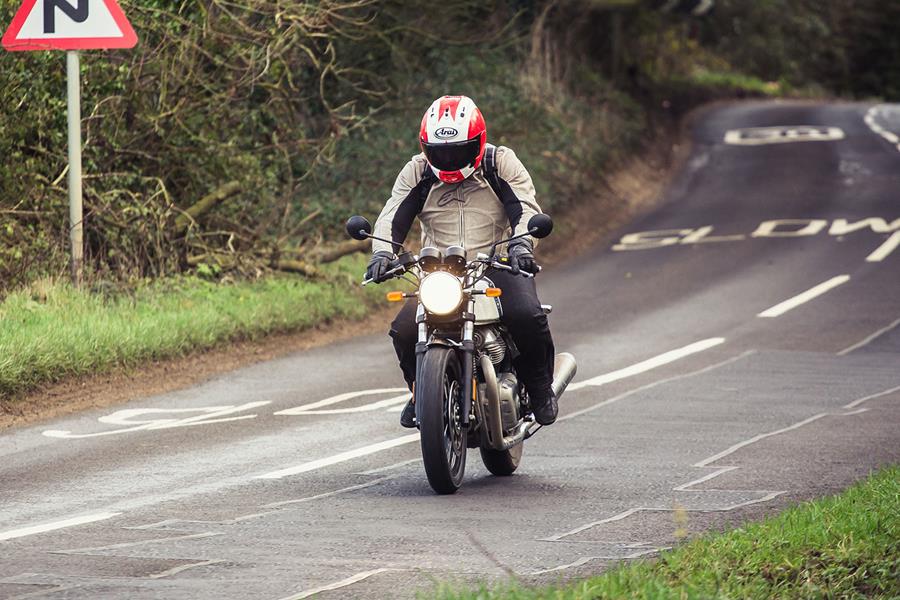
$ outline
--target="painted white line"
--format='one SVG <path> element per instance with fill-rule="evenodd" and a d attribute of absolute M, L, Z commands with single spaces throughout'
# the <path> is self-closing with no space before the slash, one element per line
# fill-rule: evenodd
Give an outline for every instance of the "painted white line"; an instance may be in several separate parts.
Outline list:
<path fill-rule="evenodd" d="M 396 474 L 376 479 L 368 482 L 347 487 L 333 491 L 312 496 L 266 504 L 261 508 L 278 508 L 295 504 L 299 504 L 327 498 L 341 494 L 368 488 L 382 483 L 391 480 L 399 478 L 402 474 Z"/>
<path fill-rule="evenodd" d="M 675 509 L 659 507 L 636 507 L 625 511 L 611 517 L 586 524 L 567 532 L 546 538 L 542 538 L 538 541 L 546 541 L 557 542 L 563 539 L 590 529 L 599 525 L 622 520 L 640 512 L 671 512 Z M 772 492 L 760 492 L 766 494 L 762 497 L 737 503 L 720 508 L 698 509 L 685 509 L 686 512 L 703 513 L 711 513 L 728 512 L 751 505 L 762 503 L 770 501 L 787 492 L 781 491 L 774 491 Z M 736 491 L 746 491 L 744 490 L 733 490 Z"/>
<path fill-rule="evenodd" d="M 42 533 L 99 521 L 108 519 L 122 514 L 118 512 L 104 512 L 67 519 L 44 524 L 20 528 L 3 532 L 0 532 L 0 541 L 8 540 Z"/>
<path fill-rule="evenodd" d="M 559 422 L 575 418 L 600 408 L 617 402 L 627 398 L 633 395 L 668 383 L 706 373 L 718 368 L 735 362 L 755 353 L 753 349 L 739 355 L 692 372 L 674 376 L 664 379 L 633 389 L 589 407 L 561 416 L 556 420 Z"/>
<path fill-rule="evenodd" d="M 834 277 L 808 290 L 774 306 L 758 314 L 757 317 L 768 318 L 772 318 L 780 316 L 797 307 L 812 300 L 836 287 L 845 283 L 850 280 L 850 275 L 845 275 L 847 274 Z"/>
<path fill-rule="evenodd" d="M 339 394 L 319 401 L 289 409 L 279 411 L 273 414 L 280 415 L 293 415 L 304 414 L 310 411 L 315 410 L 364 396 L 391 393 L 395 394 L 399 392 L 404 392 L 409 393 L 407 388 L 381 388 L 379 389 L 363 390 Z"/>
<path fill-rule="evenodd" d="M 530 575 L 535 576 L 555 572 L 577 567 L 582 566 L 592 561 L 601 559 L 601 557 L 595 556 L 587 556 L 570 563 L 547 569 L 533 571 Z"/>
<path fill-rule="evenodd" d="M 880 246 L 866 258 L 866 262 L 881 262 L 900 246 L 900 231 L 896 231 Z"/>
<path fill-rule="evenodd" d="M 861 404 L 868 401 L 900 391 L 900 386 L 897 386 L 878 393 L 861 398 L 853 401 L 842 407 L 846 409 L 851 409 L 855 408 Z"/>
<path fill-rule="evenodd" d="M 325 415 L 348 414 L 372 411 L 389 407 L 397 406 L 398 410 L 402 410 L 403 406 L 410 400 L 411 394 L 407 390 L 404 394 L 383 400 L 356 407 L 340 409 L 318 410 L 306 410 L 288 409 L 295 412 L 283 411 L 274 414 L 287 415 Z"/>
<path fill-rule="evenodd" d="M 282 599 L 283 600 L 302 600 L 323 592 L 336 590 L 359 582 L 375 575 L 387 572 L 397 571 L 399 569 L 383 568 L 362 572 L 342 580 L 305 591 Z"/>
<path fill-rule="evenodd" d="M 271 472 L 254 477 L 260 479 L 276 479 L 317 470 L 333 465 L 378 452 L 414 442 L 419 441 L 419 433 L 413 434 L 365 446 L 329 457 L 308 462 L 295 466 Z"/>
<path fill-rule="evenodd" d="M 725 338 L 718 337 L 699 341 L 675 350 L 670 351 L 628 367 L 621 369 L 580 382 L 569 385 L 567 390 L 575 390 L 590 386 L 600 386 L 643 373 L 686 357 L 712 348 L 725 342 Z"/>
<path fill-rule="evenodd" d="M 201 533 L 173 536 L 136 541 L 137 542 L 127 542 L 95 547 L 84 547 L 64 550 L 50 551 L 51 554 L 73 555 L 80 554 L 91 554 L 105 551 L 142 546 L 173 541 L 178 541 L 192 539 L 202 539 L 224 535 L 224 532 L 204 532 Z M 216 522 L 193 521 L 196 523 L 208 523 L 212 524 Z M 133 527 L 128 529 L 138 529 Z"/>
<path fill-rule="evenodd" d="M 699 491 L 697 490 L 690 490 L 686 489 L 713 479 L 723 474 L 737 469 L 739 467 L 733 466 L 725 466 L 727 467 L 722 467 L 700 478 L 678 486 L 673 488 L 673 491 Z"/>
<path fill-rule="evenodd" d="M 797 429 L 801 427 L 828 415 L 828 413 L 820 413 L 784 428 L 758 435 L 733 445 L 727 449 L 703 460 L 694 464 L 693 467 L 704 467 L 731 454 L 744 447 L 766 438 Z"/>
<path fill-rule="evenodd" d="M 877 105 L 870 108 L 867 112 L 864 118 L 864 121 L 869 128 L 875 133 L 880 136 L 900 150 L 900 136 L 892 132 L 885 129 L 878 124 L 876 120 L 876 116 L 880 105 Z"/>
<path fill-rule="evenodd" d="M 422 462 L 420 458 L 416 458 L 381 467 L 380 467 L 356 473 L 358 475 L 374 475 L 404 467 L 410 464 L 418 463 Z"/>
<path fill-rule="evenodd" d="M 151 579 L 159 579 L 171 576 L 193 568 L 205 566 L 225 562 L 222 560 L 214 559 L 187 564 L 171 568 L 167 570 L 147 576 Z"/>
<path fill-rule="evenodd" d="M 900 323 L 900 319 L 898 319 L 887 326 L 877 331 L 858 342 L 844 349 L 837 353 L 838 356 L 842 356 L 861 348 L 867 345 L 882 335 L 896 328 Z"/>

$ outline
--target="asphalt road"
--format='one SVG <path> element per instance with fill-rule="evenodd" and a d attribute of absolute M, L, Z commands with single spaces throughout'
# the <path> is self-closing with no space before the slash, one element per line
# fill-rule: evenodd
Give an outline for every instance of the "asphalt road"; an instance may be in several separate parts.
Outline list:
<path fill-rule="evenodd" d="M 838 491 L 879 465 L 900 460 L 900 223 L 900 107 L 856 104 L 745 103 L 708 110 L 693 127 L 693 154 L 657 210 L 620 232 L 613 241 L 540 275 L 542 297 L 556 306 L 551 321 L 558 349 L 574 352 L 580 364 L 577 382 L 563 398 L 561 420 L 527 442 L 521 470 L 511 478 L 490 477 L 472 452 L 464 488 L 455 496 L 434 496 L 422 472 L 415 436 L 397 426 L 402 384 L 385 335 L 367 337 L 256 365 L 180 392 L 136 400 L 124 406 L 4 432 L 0 439 L 0 598 L 305 598 L 404 598 L 433 589 L 434 579 L 466 582 L 507 578 L 536 583 L 596 572 L 617 561 L 645 557 L 677 542 L 680 527 L 693 534 L 776 511 L 793 501 Z M 380 389 L 355 398 L 338 395 Z"/>

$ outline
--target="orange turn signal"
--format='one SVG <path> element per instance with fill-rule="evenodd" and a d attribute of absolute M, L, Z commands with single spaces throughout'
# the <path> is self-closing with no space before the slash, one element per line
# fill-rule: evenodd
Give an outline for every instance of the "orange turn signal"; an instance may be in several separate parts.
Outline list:
<path fill-rule="evenodd" d="M 502 291 L 500 288 L 490 287 L 485 289 L 485 296 L 493 298 L 502 296 Z"/>
<path fill-rule="evenodd" d="M 401 291 L 391 291 L 386 294 L 387 300 L 391 302 L 397 302 L 402 301 L 404 297 L 404 293 Z"/>

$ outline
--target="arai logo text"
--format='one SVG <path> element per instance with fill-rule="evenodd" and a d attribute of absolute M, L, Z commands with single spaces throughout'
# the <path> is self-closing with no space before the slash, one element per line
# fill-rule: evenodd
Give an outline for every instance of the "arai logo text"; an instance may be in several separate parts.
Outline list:
<path fill-rule="evenodd" d="M 435 136 L 439 139 L 449 139 L 458 136 L 458 130 L 454 128 L 450 127 L 441 127 L 435 131 Z"/>

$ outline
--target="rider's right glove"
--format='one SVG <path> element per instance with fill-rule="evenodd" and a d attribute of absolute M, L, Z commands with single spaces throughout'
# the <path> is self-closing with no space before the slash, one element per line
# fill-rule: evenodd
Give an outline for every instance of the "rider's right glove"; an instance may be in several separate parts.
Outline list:
<path fill-rule="evenodd" d="M 393 253 L 386 251 L 379 251 L 374 253 L 368 264 L 365 275 L 366 279 L 379 283 L 384 274 L 388 269 L 390 263 L 393 258 Z"/>
<path fill-rule="evenodd" d="M 533 253 L 533 245 L 528 239 L 518 239 L 510 243 L 508 249 L 508 254 L 511 265 L 516 271 L 520 270 L 529 273 L 535 273 L 537 269 Z"/>

